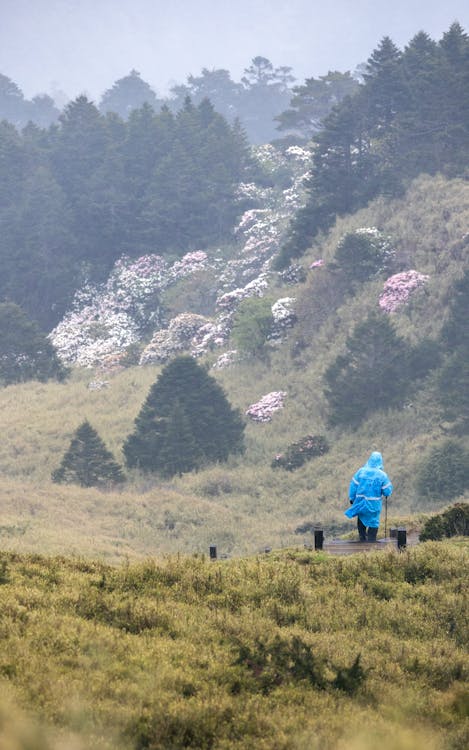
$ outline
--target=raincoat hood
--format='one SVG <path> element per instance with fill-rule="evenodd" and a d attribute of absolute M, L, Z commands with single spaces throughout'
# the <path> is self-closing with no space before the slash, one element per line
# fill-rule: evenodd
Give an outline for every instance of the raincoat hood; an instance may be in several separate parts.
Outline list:
<path fill-rule="evenodd" d="M 380 452 L 375 451 L 371 453 L 371 454 L 367 462 L 366 466 L 372 468 L 383 469 L 383 461 L 382 456 Z"/>

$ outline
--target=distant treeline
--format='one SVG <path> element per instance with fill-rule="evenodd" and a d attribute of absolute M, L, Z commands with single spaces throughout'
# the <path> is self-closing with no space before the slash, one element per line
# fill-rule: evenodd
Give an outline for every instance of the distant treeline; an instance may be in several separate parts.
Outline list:
<path fill-rule="evenodd" d="M 125 254 L 135 257 L 151 252 L 172 256 L 225 241 L 243 207 L 237 196 L 238 183 L 256 178 L 258 169 L 239 125 L 231 125 L 205 100 L 195 107 L 188 98 L 176 116 L 165 107 L 157 115 L 148 104 L 132 112 L 126 122 L 114 114 L 104 115 L 85 97 L 81 96 L 65 108 L 59 123 L 45 130 L 31 123 L 20 133 L 6 121 L 0 123 L 0 257 L 2 272 L 0 279 L 0 300 L 16 302 L 47 331 L 62 317 L 76 289 L 88 279 L 96 281 L 105 278 L 116 259 Z"/>
<path fill-rule="evenodd" d="M 401 52 L 389 37 L 385 37 L 369 59 L 363 71 L 363 82 L 352 96 L 345 97 L 324 120 L 320 131 L 315 135 L 307 203 L 298 213 L 292 224 L 288 239 L 278 260 L 278 267 L 288 266 L 292 259 L 301 255 L 319 232 L 329 229 L 337 216 L 354 212 L 379 194 L 392 197 L 400 194 L 408 181 L 422 173 L 442 173 L 450 177 L 467 177 L 469 164 L 469 38 L 458 23 L 454 23 L 437 44 L 424 32 L 419 32 Z"/>
<path fill-rule="evenodd" d="M 307 203 L 293 219 L 288 238 L 277 261 L 280 269 L 302 254 L 319 232 L 328 229 L 339 215 L 355 211 L 379 194 L 395 196 L 404 188 L 407 181 L 421 173 L 467 176 L 469 149 L 469 38 L 455 22 L 438 43 L 420 31 L 401 52 L 386 36 L 364 66 L 360 83 L 348 73 L 332 73 L 289 89 L 292 79 L 290 68 L 274 68 L 267 58 L 255 57 L 240 84 L 234 84 L 227 71 L 206 71 L 173 90 L 178 109 L 163 106 L 135 70 L 104 93 L 99 109 L 83 95 L 68 105 L 55 123 L 46 128 L 30 122 L 19 132 L 13 117 L 0 123 L 0 301 L 16 302 L 47 331 L 58 322 L 69 305 L 74 292 L 87 279 L 94 281 L 104 278 L 117 258 L 125 253 L 135 257 L 150 252 L 172 255 L 228 242 L 236 219 L 246 207 L 236 195 L 239 182 L 265 180 L 252 156 L 244 128 L 233 115 L 246 115 L 245 103 L 251 100 L 252 112 L 272 119 L 274 100 L 279 108 L 276 120 L 286 139 L 314 140 Z M 26 104 L 20 90 L 0 75 L 0 107 Z"/>
<path fill-rule="evenodd" d="M 240 82 L 233 81 L 228 70 L 203 68 L 199 76 L 189 75 L 185 83 L 172 86 L 169 97 L 161 98 L 136 70 L 131 70 L 129 74 L 118 80 L 102 95 L 96 106 L 102 114 L 112 112 L 127 120 L 132 111 L 148 104 L 157 112 L 167 106 L 174 114 L 182 108 L 188 95 L 196 105 L 208 97 L 217 111 L 233 124 L 239 118 L 251 143 L 258 144 L 265 143 L 279 137 L 279 130 L 290 130 L 302 136 L 319 127 L 320 121 L 343 96 L 352 93 L 358 86 L 358 81 L 348 73 L 333 71 L 316 79 L 310 78 L 301 86 L 291 86 L 295 80 L 290 67 L 284 66 L 275 68 L 268 58 L 257 56 L 245 70 Z M 30 120 L 42 127 L 47 127 L 60 119 L 60 112 L 54 100 L 46 94 L 37 95 L 31 100 L 26 99 L 17 84 L 4 75 L 0 74 L 0 119 L 6 119 L 21 130 Z M 302 103 L 300 117 L 295 111 L 298 98 Z M 288 111 L 291 101 L 293 109 Z"/>

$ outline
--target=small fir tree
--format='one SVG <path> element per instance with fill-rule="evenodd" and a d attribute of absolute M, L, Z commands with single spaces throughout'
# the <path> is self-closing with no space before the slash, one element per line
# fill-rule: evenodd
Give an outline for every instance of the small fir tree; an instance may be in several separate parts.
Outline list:
<path fill-rule="evenodd" d="M 128 467 L 139 467 L 144 471 L 155 472 L 170 476 L 195 469 L 207 462 L 226 461 L 230 453 L 242 453 L 244 424 L 238 411 L 232 408 L 219 384 L 191 356 L 180 356 L 171 361 L 162 371 L 152 388 L 135 421 L 135 430 L 126 440 L 123 448 Z"/>
<path fill-rule="evenodd" d="M 52 473 L 52 480 L 57 483 L 65 483 L 78 484 L 83 487 L 100 486 L 105 486 L 109 484 L 121 483 L 125 479 L 121 468 L 105 445 L 95 429 L 86 420 L 78 427 L 62 460 L 60 467 Z"/>

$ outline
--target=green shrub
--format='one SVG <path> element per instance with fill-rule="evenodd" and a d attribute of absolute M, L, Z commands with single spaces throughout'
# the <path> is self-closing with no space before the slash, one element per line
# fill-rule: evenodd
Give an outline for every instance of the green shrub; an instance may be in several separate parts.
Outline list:
<path fill-rule="evenodd" d="M 469 485 L 469 452 L 457 441 L 453 439 L 448 439 L 431 449 L 422 460 L 418 468 L 416 478 L 416 488 L 420 495 L 432 499 L 450 500 L 463 494 L 465 490 Z"/>
<path fill-rule="evenodd" d="M 258 638 L 253 645 L 247 644 L 239 644 L 237 657 L 234 664 L 245 666 L 255 679 L 255 684 L 259 686 L 261 691 L 265 694 L 286 682 L 305 680 L 317 688 L 325 688 L 324 665 L 313 653 L 311 648 L 299 637 L 294 637 L 290 640 L 276 636 L 271 642 Z"/>
<path fill-rule="evenodd" d="M 274 321 L 271 306 L 271 299 L 254 297 L 243 300 L 235 314 L 232 333 L 233 344 L 240 353 L 255 356 L 261 357 L 265 356 L 268 337 L 271 332 Z"/>
<path fill-rule="evenodd" d="M 436 540 L 440 540 L 445 537 L 460 536 L 469 536 L 469 504 L 465 503 L 458 503 L 442 513 L 429 518 L 425 523 L 422 530 L 419 535 L 420 541 Z"/>
<path fill-rule="evenodd" d="M 364 282 L 384 270 L 389 271 L 394 252 L 389 240 L 373 227 L 368 227 L 349 232 L 343 236 L 337 246 L 335 254 L 335 261 L 350 281 Z"/>
<path fill-rule="evenodd" d="M 283 468 L 289 471 L 292 471 L 300 467 L 306 462 L 317 456 L 325 454 L 329 449 L 329 445 L 325 437 L 321 435 L 306 435 L 299 440 L 289 445 L 285 452 L 276 456 L 271 463 L 272 468 Z"/>

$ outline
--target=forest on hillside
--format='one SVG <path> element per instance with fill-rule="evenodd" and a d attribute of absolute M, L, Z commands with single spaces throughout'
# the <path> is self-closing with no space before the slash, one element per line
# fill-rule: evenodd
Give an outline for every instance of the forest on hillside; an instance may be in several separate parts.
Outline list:
<path fill-rule="evenodd" d="M 67 105 L 57 121 L 46 127 L 30 122 L 20 129 L 14 123 L 13 104 L 22 101 L 20 92 L 2 79 L 5 118 L 0 125 L 0 256 L 2 267 L 0 298 L 16 303 L 47 333 L 63 316 L 76 290 L 86 281 L 102 280 L 123 254 L 135 258 L 149 252 L 175 257 L 189 251 L 232 242 L 235 223 L 247 208 L 256 208 L 256 201 L 238 193 L 240 182 L 267 186 L 271 177 L 262 170 L 251 151 L 241 118 L 227 121 L 215 87 L 208 86 L 208 80 L 220 78 L 206 70 L 199 79 L 192 78 L 179 91 L 176 109 L 158 105 L 151 97 L 133 109 L 132 86 L 143 87 L 138 75 L 117 83 L 104 97 L 100 109 L 83 95 Z M 277 101 L 279 125 L 287 136 L 283 148 L 312 139 L 306 203 L 293 218 L 276 266 L 285 267 L 305 250 L 317 234 L 331 226 L 335 217 L 356 210 L 378 194 L 397 196 L 411 178 L 423 173 L 466 177 L 469 145 L 468 61 L 469 37 L 456 22 L 437 43 L 423 32 L 416 35 L 401 52 L 388 37 L 383 39 L 367 60 L 360 83 L 345 73 L 314 79 L 292 89 L 290 103 Z M 275 69 L 265 58 L 256 58 L 245 74 L 250 87 L 275 90 L 287 69 Z M 126 113 L 117 101 L 129 96 Z"/>

